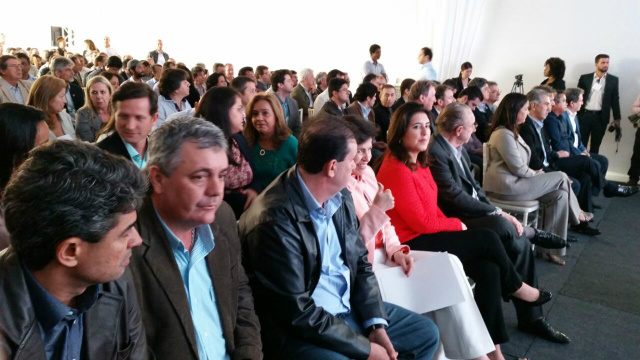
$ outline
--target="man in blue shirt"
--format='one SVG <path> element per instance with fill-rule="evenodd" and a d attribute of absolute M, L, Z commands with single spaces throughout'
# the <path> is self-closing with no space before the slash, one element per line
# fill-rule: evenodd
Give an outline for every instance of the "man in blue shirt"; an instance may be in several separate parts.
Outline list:
<path fill-rule="evenodd" d="M 374 75 L 386 74 L 383 64 L 378 62 L 381 56 L 381 47 L 377 44 L 371 45 L 369 50 L 370 54 L 371 60 L 366 61 L 363 66 L 363 71 L 362 75 L 363 77 L 369 74 L 376 74 Z"/>
<path fill-rule="evenodd" d="M 225 176 L 228 168 L 227 145 L 223 132 L 213 124 L 202 119 L 185 116 L 163 123 L 151 136 L 148 162 L 143 172 L 149 175 L 150 191 L 139 214 L 136 224 L 144 243 L 133 255 L 130 267 L 134 277 L 150 346 L 157 359 L 198 359 L 203 360 L 262 359 L 258 320 L 254 312 L 251 291 L 240 261 L 240 247 L 235 216 L 229 205 L 223 202 Z"/>
<path fill-rule="evenodd" d="M 271 81 L 272 87 L 267 92 L 272 91 L 278 99 L 282 107 L 286 122 L 292 133 L 296 138 L 299 137 L 302 125 L 299 112 L 299 108 L 296 100 L 292 99 L 290 95 L 292 93 L 294 86 L 291 77 L 291 72 L 288 70 L 276 70 L 271 76 Z"/>
<path fill-rule="evenodd" d="M 126 270 L 134 247 L 141 245 L 141 239 L 134 227 L 136 211 L 142 203 L 146 185 L 145 179 L 133 165 L 122 158 L 106 153 L 92 145 L 80 142 L 58 141 L 34 148 L 27 160 L 5 189 L 3 201 L 6 223 L 11 239 L 11 246 L 0 254 L 0 319 L 5 344 L 0 349 L 0 358 L 51 360 L 96 359 L 105 358 L 105 354 L 118 359 L 147 359 L 146 340 L 130 272 Z"/>
<path fill-rule="evenodd" d="M 243 257 L 256 298 L 257 310 L 262 325 L 266 356 L 279 359 L 394 359 L 398 358 L 431 359 L 438 343 L 438 331 L 431 320 L 402 308 L 382 302 L 380 291 L 359 232 L 359 225 L 351 195 L 345 187 L 355 166 L 356 144 L 353 133 L 345 122 L 324 114 L 307 125 L 300 138 L 298 164 L 282 174 L 263 191 L 240 219 L 240 233 L 243 243 Z"/>

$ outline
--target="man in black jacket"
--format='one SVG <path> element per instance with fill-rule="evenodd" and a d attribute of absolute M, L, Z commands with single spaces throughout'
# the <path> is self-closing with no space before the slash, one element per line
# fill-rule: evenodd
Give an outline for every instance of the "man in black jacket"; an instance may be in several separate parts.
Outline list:
<path fill-rule="evenodd" d="M 5 189 L 3 202 L 7 226 L 11 236 L 11 246 L 0 254 L 0 335 L 5 337 L 4 341 L 10 359 L 106 359 L 147 359 L 147 351 L 145 334 L 139 312 L 134 286 L 127 268 L 133 248 L 141 244 L 141 239 L 133 226 L 146 189 L 146 180 L 133 165 L 118 157 L 105 153 L 90 144 L 59 141 L 36 148 Z M 0 348 L 0 356 L 6 348 Z"/>
<path fill-rule="evenodd" d="M 54 76 L 65 81 L 67 85 L 65 95 L 67 100 L 66 109 L 68 114 L 75 118 L 75 114 L 80 108 L 84 106 L 85 101 L 84 97 L 84 93 L 81 87 L 74 82 L 74 69 L 73 71 L 74 64 L 71 60 L 65 57 L 57 57 L 52 61 L 51 72 Z"/>
<path fill-rule="evenodd" d="M 345 188 L 355 166 L 356 144 L 353 133 L 343 121 L 325 116 L 307 124 L 301 136 L 298 157 L 298 164 L 282 174 L 263 191 L 240 219 L 240 234 L 243 244 L 244 263 L 256 298 L 256 310 L 261 321 L 262 333 L 266 356 L 279 359 L 376 359 L 397 358 L 430 359 L 438 344 L 437 327 L 427 318 L 382 301 L 379 289 L 361 237 L 354 205 L 349 191 Z"/>

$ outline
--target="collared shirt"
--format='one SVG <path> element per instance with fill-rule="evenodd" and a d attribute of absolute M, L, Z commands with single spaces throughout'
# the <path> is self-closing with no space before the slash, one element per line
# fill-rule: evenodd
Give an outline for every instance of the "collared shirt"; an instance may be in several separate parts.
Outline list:
<path fill-rule="evenodd" d="M 477 108 L 480 112 L 485 113 L 486 113 L 487 105 L 487 104 L 483 102 L 479 104 L 478 104 Z"/>
<path fill-rule="evenodd" d="M 0 79 L 6 84 L 12 95 L 15 101 L 20 104 L 25 104 L 25 102 L 19 87 L 19 82 L 18 84 L 17 82 L 15 87 L 8 83 L 5 79 L 1 78 Z"/>
<path fill-rule="evenodd" d="M 199 87 L 196 85 L 194 85 L 195 88 L 198 92 L 201 97 L 203 96 L 206 91 L 206 87 L 204 84 L 200 87 Z"/>
<path fill-rule="evenodd" d="M 156 210 L 156 214 L 166 234 L 183 282 L 190 308 L 190 312 L 195 330 L 199 358 L 203 360 L 228 360 L 229 356 L 226 352 L 225 340 L 222 329 L 215 293 L 205 257 L 212 251 L 215 245 L 213 234 L 209 225 L 201 225 L 194 229 L 194 234 L 192 250 L 185 249 L 184 245 L 167 226 Z"/>
<path fill-rule="evenodd" d="M 161 51 L 157 51 L 158 57 L 157 55 L 157 60 L 156 64 L 161 65 L 163 65 L 165 62 L 164 53 Z"/>
<path fill-rule="evenodd" d="M 283 112 L 286 120 L 288 121 L 290 117 L 290 111 L 287 100 L 289 96 L 286 96 L 284 100 L 281 100 L 279 95 L 278 94 L 274 92 L 274 94 L 279 101 L 283 109 Z"/>
<path fill-rule="evenodd" d="M 434 68 L 431 62 L 432 61 L 429 61 L 421 66 L 417 80 L 437 80 L 437 76 Z"/>
<path fill-rule="evenodd" d="M 574 136 L 573 146 L 576 148 L 580 147 L 579 146 L 579 139 L 580 134 L 577 131 L 577 127 L 576 122 L 577 114 L 568 110 L 565 112 L 567 112 L 570 124 L 571 124 L 572 129 L 570 129 Z"/>
<path fill-rule="evenodd" d="M 32 82 L 34 82 L 37 78 L 29 73 L 28 76 L 28 77 L 27 81 Z"/>
<path fill-rule="evenodd" d="M 67 113 L 73 117 L 75 117 L 76 110 L 73 101 L 73 99 L 70 92 L 70 84 L 67 84 L 66 92 L 65 96 L 66 96 L 67 103 L 66 105 Z"/>
<path fill-rule="evenodd" d="M 91 308 L 102 294 L 102 285 L 98 284 L 89 287 L 80 295 L 76 297 L 77 309 L 69 307 L 58 300 L 39 284 L 30 271 L 23 267 L 26 282 L 44 346 L 47 359 L 80 360 L 83 338 L 83 314 Z"/>
<path fill-rule="evenodd" d="M 160 94 L 158 97 L 158 120 L 154 128 L 155 129 L 164 122 L 167 117 L 172 114 L 181 111 L 187 110 L 192 108 L 185 97 L 181 103 L 181 109 L 179 109 L 177 103 L 172 99 L 170 97 L 166 98 Z"/>
<path fill-rule="evenodd" d="M 594 76 L 590 93 L 585 108 L 587 110 L 596 111 L 600 111 L 602 108 L 602 102 L 606 80 L 606 72 L 601 79 L 597 75 L 594 71 Z"/>
<path fill-rule="evenodd" d="M 542 135 L 541 131 L 542 131 L 544 123 L 543 121 L 539 121 L 531 117 L 530 117 L 540 140 L 543 153 L 544 157 L 543 165 L 548 168 L 549 164 L 545 148 L 545 144 Z"/>
<path fill-rule="evenodd" d="M 154 78 L 151 79 L 147 81 L 147 86 L 148 84 L 151 88 L 155 88 L 154 87 L 158 81 Z"/>
<path fill-rule="evenodd" d="M 342 250 L 332 217 L 338 210 L 342 204 L 342 194 L 338 193 L 321 205 L 315 199 L 306 185 L 299 172 L 297 170 L 297 176 L 302 190 L 303 200 L 312 221 L 318 240 L 321 259 L 321 274 L 317 285 L 311 297 L 317 305 L 333 315 L 337 315 L 350 312 L 350 270 L 344 263 L 341 254 Z M 386 320 L 378 318 L 364 320 L 363 327 L 365 328 L 374 324 L 387 324 Z"/>
<path fill-rule="evenodd" d="M 363 117 L 368 120 L 369 113 L 371 112 L 371 108 L 367 108 L 364 106 L 359 102 L 358 103 L 358 104 L 360 107 L 363 114 Z"/>
<path fill-rule="evenodd" d="M 127 151 L 133 162 L 139 169 L 143 169 L 145 166 L 147 162 L 148 156 L 148 148 L 144 155 L 144 157 L 142 157 L 134 147 L 129 143 L 122 139 L 123 142 Z"/>
<path fill-rule="evenodd" d="M 453 153 L 461 169 L 465 174 L 468 178 L 471 178 L 471 174 L 467 174 L 467 173 L 464 166 L 463 167 L 462 156 L 462 146 L 455 148 L 444 136 L 442 137 L 449 146 Z M 473 186 L 472 187 L 472 197 L 475 199 L 479 199 L 478 196 L 477 192 Z"/>
<path fill-rule="evenodd" d="M 303 89 L 309 100 L 309 108 L 313 108 L 314 106 L 313 96 L 311 92 L 309 90 L 308 91 L 304 85 L 301 85 L 301 86 Z"/>
<path fill-rule="evenodd" d="M 363 70 L 363 75 L 365 76 L 372 73 L 372 74 L 379 75 L 383 73 L 386 74 L 386 72 L 383 65 L 382 64 L 378 62 L 374 63 L 373 61 L 369 60 L 364 63 Z"/>
<path fill-rule="evenodd" d="M 313 107 L 316 114 L 319 113 L 322 108 L 327 101 L 329 101 L 329 95 L 328 88 L 327 88 L 316 97 L 315 102 Z"/>

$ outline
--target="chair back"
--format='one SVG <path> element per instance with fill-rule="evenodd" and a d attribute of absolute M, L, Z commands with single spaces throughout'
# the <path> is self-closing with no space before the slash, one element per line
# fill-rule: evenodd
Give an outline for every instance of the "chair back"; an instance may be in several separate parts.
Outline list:
<path fill-rule="evenodd" d="M 483 150 L 482 174 L 483 183 L 484 185 L 486 171 L 490 160 L 489 158 L 490 156 L 490 151 L 489 144 L 485 142 L 482 146 Z"/>

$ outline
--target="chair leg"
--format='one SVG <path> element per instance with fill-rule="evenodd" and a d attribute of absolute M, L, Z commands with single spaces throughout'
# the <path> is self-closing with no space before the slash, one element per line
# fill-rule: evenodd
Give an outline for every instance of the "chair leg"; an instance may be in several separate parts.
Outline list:
<path fill-rule="evenodd" d="M 528 217 L 529 213 L 530 212 L 527 211 L 523 212 L 523 225 L 526 226 L 528 225 Z"/>

